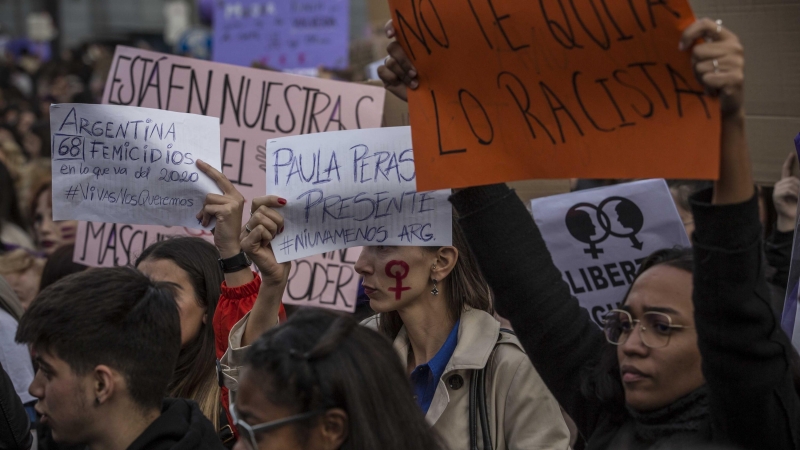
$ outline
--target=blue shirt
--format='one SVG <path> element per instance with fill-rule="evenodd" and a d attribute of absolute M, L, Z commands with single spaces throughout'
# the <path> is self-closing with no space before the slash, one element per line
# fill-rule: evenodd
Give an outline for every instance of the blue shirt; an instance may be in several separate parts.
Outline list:
<path fill-rule="evenodd" d="M 459 321 L 457 321 L 447 338 L 445 342 L 436 354 L 428 363 L 417 366 L 411 374 L 410 378 L 414 389 L 415 398 L 425 415 L 429 408 L 436 390 L 438 383 L 442 376 L 448 363 L 452 356 L 457 345 L 458 335 Z"/>

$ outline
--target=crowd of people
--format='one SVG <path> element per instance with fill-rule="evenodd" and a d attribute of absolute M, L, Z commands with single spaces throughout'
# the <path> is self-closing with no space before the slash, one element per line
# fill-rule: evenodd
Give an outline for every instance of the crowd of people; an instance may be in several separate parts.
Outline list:
<path fill-rule="evenodd" d="M 209 194 L 196 219 L 205 226 L 216 220 L 212 243 L 193 237 L 167 239 L 145 248 L 132 267 L 88 268 L 72 261 L 77 222 L 53 220 L 49 157 L 49 104 L 98 101 L 112 49 L 90 45 L 44 65 L 28 54 L 10 55 L 0 69 L 0 370 L 0 449 L 311 449 L 315 450 L 520 449 L 800 449 L 800 357 L 780 327 L 800 192 L 800 180 L 793 175 L 796 156 L 786 158 L 782 178 L 773 188 L 754 185 L 745 136 L 743 49 L 734 32 L 704 18 L 684 30 L 680 45 L 690 53 L 698 81 L 721 99 L 720 177 L 714 182 L 671 182 L 670 190 L 693 247 L 662 249 L 651 254 L 642 264 L 620 307 L 607 313 L 601 330 L 573 295 L 555 265 L 533 218 L 515 192 L 503 184 L 455 190 L 450 199 L 453 209 L 452 246 L 365 246 L 355 265 L 373 314 L 359 322 L 352 316 L 309 307 L 285 311 L 281 303 L 291 263 L 278 263 L 270 243 L 285 230 L 281 210 L 288 200 L 270 195 L 247 201 L 221 172 L 199 160 L 196 166 L 217 184 L 222 194 Z M 418 85 L 418 72 L 394 40 L 379 74 L 387 90 L 402 99 Z M 407 263 L 406 290 L 394 292 L 395 279 L 385 268 L 393 260 Z M 580 180 L 575 187 L 616 182 Z"/>

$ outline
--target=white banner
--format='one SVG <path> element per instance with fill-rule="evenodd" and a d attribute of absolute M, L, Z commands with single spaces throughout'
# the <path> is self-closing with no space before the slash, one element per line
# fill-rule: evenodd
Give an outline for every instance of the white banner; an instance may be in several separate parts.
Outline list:
<path fill-rule="evenodd" d="M 57 104 L 50 107 L 52 155 L 53 220 L 82 220 L 134 224 L 203 228 L 195 216 L 201 209 L 207 193 L 221 193 L 216 184 L 194 165 L 199 158 L 220 171 L 219 118 L 129 106 L 74 104 Z"/>
<path fill-rule="evenodd" d="M 332 132 L 271 139 L 267 141 L 267 193 L 285 198 L 289 202 L 281 209 L 285 222 L 285 230 L 273 244 L 277 260 L 281 262 L 354 246 L 392 245 L 435 246 L 452 245 L 452 211 L 448 198 L 450 190 L 416 192 L 416 174 L 411 139 L 410 127 L 383 128 Z"/>

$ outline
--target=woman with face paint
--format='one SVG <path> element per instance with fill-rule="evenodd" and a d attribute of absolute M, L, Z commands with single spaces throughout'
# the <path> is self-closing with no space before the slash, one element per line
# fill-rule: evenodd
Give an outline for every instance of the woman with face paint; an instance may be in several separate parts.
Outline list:
<path fill-rule="evenodd" d="M 717 22 L 705 19 L 693 23 L 683 33 L 680 48 L 690 51 L 696 73 L 706 90 L 719 95 L 722 118 L 720 176 L 712 188 L 694 194 L 690 200 L 695 223 L 692 249 L 658 250 L 643 263 L 621 307 L 605 316 L 604 331 L 599 330 L 575 298 L 552 261 L 538 228 L 517 196 L 503 184 L 465 189 L 451 197 L 472 250 L 496 297 L 495 306 L 500 314 L 510 319 L 537 370 L 588 441 L 586 449 L 620 449 L 691 448 L 704 444 L 723 444 L 745 449 L 800 449 L 800 360 L 770 309 L 770 293 L 765 280 L 759 214 L 744 131 L 743 90 L 743 50 L 736 36 Z"/>
<path fill-rule="evenodd" d="M 379 314 L 361 323 L 390 338 L 413 388 L 417 404 L 448 448 L 470 448 L 470 444 L 493 449 L 518 448 L 568 449 L 571 436 L 557 403 L 536 372 L 513 333 L 502 329 L 491 313 L 491 294 L 472 257 L 459 227 L 453 226 L 453 245 L 440 247 L 383 246 L 365 247 L 355 265 L 356 271 L 365 278 L 363 284 L 371 306 Z M 277 310 L 288 275 L 289 264 L 277 264 L 269 242 L 282 230 L 283 220 L 277 210 L 287 202 L 272 195 L 254 200 L 251 217 L 242 236 L 241 246 L 261 270 L 264 281 L 252 312 L 233 327 L 229 339 L 229 350 L 221 361 L 229 388 L 235 391 L 239 387 L 236 382 L 246 346 L 277 322 Z"/>

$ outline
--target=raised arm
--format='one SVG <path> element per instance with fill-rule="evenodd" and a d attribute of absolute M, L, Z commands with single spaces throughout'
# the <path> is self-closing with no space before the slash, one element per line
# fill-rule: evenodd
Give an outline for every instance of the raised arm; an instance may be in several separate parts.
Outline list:
<path fill-rule="evenodd" d="M 706 18 L 687 28 L 682 42 L 685 47 L 703 37 L 710 40 L 695 45 L 692 52 L 698 77 L 708 89 L 718 89 L 722 108 L 720 175 L 712 191 L 700 192 L 691 198 L 696 228 L 693 235 L 695 259 L 693 300 L 699 348 L 703 359 L 703 373 L 711 392 L 710 402 L 713 433 L 742 448 L 771 448 L 794 449 L 800 447 L 800 400 L 793 384 L 791 366 L 791 344 L 771 311 L 770 294 L 764 276 L 761 230 L 744 129 L 744 112 L 742 102 L 743 60 L 741 46 L 734 34 Z"/>
<path fill-rule="evenodd" d="M 273 208 L 279 208 L 286 204 L 286 200 L 275 196 L 266 196 L 253 199 L 251 210 L 251 216 L 241 234 L 241 247 L 258 268 L 261 274 L 262 280 L 257 299 L 246 322 L 241 342 L 242 347 L 249 345 L 270 328 L 277 324 L 282 297 L 287 284 L 291 263 L 277 263 L 271 244 L 272 239 L 283 230 L 283 217 Z"/>
<path fill-rule="evenodd" d="M 581 388 L 586 369 L 595 365 L 606 344 L 603 334 L 590 319 L 587 311 L 579 306 L 552 260 L 539 230 L 530 214 L 516 194 L 505 185 L 466 188 L 453 195 L 450 200 L 460 215 L 459 222 L 465 233 L 482 271 L 494 293 L 494 306 L 497 312 L 510 321 L 534 366 L 548 387 L 585 436 L 591 435 L 599 415 L 599 405 L 593 400 L 582 395 Z"/>

